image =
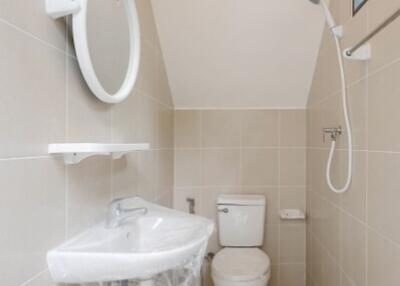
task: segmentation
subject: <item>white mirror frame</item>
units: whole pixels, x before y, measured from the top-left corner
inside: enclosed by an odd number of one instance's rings
[[[111,94],[106,91],[100,82],[93,67],[88,45],[87,26],[87,4],[89,0],[46,0],[46,12],[54,19],[70,15],[73,17],[73,34],[76,53],[81,71],[90,89],[98,99],[104,102],[113,104],[121,102],[129,96],[135,84],[138,75],[140,60],[140,32],[138,15],[136,6],[134,0],[122,0],[127,16],[129,26],[130,58],[126,75],[121,87],[115,94]]]

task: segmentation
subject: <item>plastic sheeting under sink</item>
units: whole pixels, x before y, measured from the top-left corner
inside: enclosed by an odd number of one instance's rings
[[[134,207],[144,207],[148,209],[147,214],[133,219],[120,227],[113,229],[106,229],[102,223],[75,237],[56,248],[48,252],[47,259],[50,272],[54,282],[61,283],[83,284],[97,282],[122,281],[127,280],[131,281],[154,278],[155,285],[159,279],[179,280],[178,285],[187,286],[196,284],[187,281],[198,278],[208,240],[214,229],[214,225],[210,220],[159,206],[145,201],[139,198],[135,198],[133,203]]]

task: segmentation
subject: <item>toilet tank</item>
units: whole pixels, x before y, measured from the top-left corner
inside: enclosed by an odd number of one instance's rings
[[[261,246],[263,243],[265,219],[265,212],[266,206],[265,197],[260,195],[220,195],[217,200],[218,225],[220,246],[229,247],[250,247]]]

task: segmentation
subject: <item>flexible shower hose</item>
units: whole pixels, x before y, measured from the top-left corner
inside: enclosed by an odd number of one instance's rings
[[[348,159],[347,176],[345,184],[342,188],[337,188],[332,184],[331,177],[331,168],[333,156],[335,151],[336,143],[336,139],[332,140],[331,146],[327,163],[326,172],[326,177],[327,183],[329,187],[333,192],[338,193],[343,193],[347,191],[350,186],[352,178],[352,156],[353,154],[351,125],[348,111],[347,100],[347,92],[343,61],[340,43],[338,37],[332,32],[335,42],[339,64],[340,70],[340,74],[342,89],[342,100],[344,116],[347,134],[348,154]]]

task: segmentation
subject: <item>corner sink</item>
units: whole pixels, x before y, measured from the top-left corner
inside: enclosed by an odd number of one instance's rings
[[[145,201],[139,198],[131,199],[131,205],[135,207],[144,207],[149,210],[146,214],[128,220],[118,228],[112,229],[106,229],[103,224],[98,225],[75,237],[47,253],[47,259],[50,273],[54,281],[58,283],[85,283],[139,279],[146,279],[163,272],[178,267],[204,251],[210,236],[214,229],[214,225],[210,220],[159,206]]]

